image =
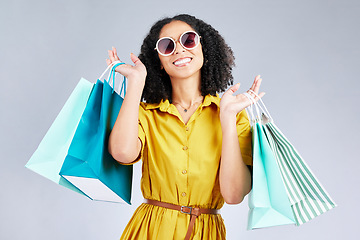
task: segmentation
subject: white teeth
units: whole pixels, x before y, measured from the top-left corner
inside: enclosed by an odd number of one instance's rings
[[[184,58],[186,59],[182,59],[174,62],[174,63],[176,66],[179,65],[187,63],[191,61],[191,58]]]

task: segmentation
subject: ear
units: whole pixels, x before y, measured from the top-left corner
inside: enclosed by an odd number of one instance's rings
[[[163,70],[164,68],[162,64],[161,63],[160,69]]]

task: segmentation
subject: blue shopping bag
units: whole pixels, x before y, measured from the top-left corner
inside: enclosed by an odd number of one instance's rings
[[[35,172],[51,180],[56,183],[79,193],[84,194],[58,174],[60,170],[67,154],[70,145],[81,117],[83,113],[94,84],[82,78],[77,85],[49,129],[30,159],[25,166]]]
[[[68,153],[60,172],[60,175],[69,181],[91,199],[94,200],[124,203],[130,203],[131,196],[132,174],[132,166],[124,165],[119,164],[108,152],[108,138],[118,115],[120,109],[124,99],[114,91],[113,87],[109,85],[110,77],[107,81],[97,81],[91,94],[89,100],[70,146]],[[115,77],[115,69],[117,64],[112,67],[111,75],[114,83]],[[125,78],[122,86],[125,92]]]

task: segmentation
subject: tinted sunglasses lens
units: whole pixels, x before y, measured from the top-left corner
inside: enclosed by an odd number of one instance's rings
[[[167,54],[171,54],[174,49],[175,45],[174,47],[174,43],[171,39],[165,38],[163,39],[161,39],[158,43],[158,49],[160,53],[167,55]]]
[[[199,38],[197,34],[193,32],[188,32],[184,34],[183,34],[181,38],[181,42],[184,47],[187,48],[191,49],[196,47],[199,41]]]

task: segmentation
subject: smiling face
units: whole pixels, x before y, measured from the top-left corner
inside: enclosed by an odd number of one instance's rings
[[[163,56],[159,54],[159,58],[162,66],[165,70],[171,79],[184,79],[192,77],[197,77],[201,80],[201,68],[203,65],[204,60],[203,55],[201,43],[194,49],[190,50],[183,48],[179,42],[179,39],[182,34],[187,31],[195,31],[192,27],[186,23],[181,21],[172,21],[164,26],[159,34],[159,38],[166,37],[170,37],[176,41],[176,47],[174,52],[169,56]]]

